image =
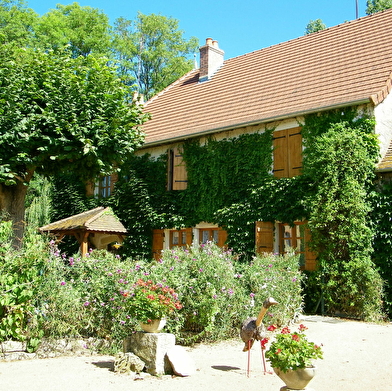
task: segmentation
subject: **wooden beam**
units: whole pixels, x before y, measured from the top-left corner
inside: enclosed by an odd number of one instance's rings
[[[80,243],[80,247],[81,257],[85,257],[85,256],[88,252],[88,239],[89,233],[87,230],[84,234]]]

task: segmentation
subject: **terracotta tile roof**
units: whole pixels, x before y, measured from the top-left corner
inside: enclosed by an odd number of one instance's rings
[[[124,234],[128,232],[122,224],[114,214],[110,208],[99,207],[55,222],[39,228],[41,232],[56,232],[73,231],[77,230],[94,232],[117,233]]]
[[[382,101],[391,88],[392,52],[390,41],[392,36],[392,9],[390,9],[305,36],[227,60],[209,81],[198,83],[199,70],[193,70],[146,103],[145,109],[152,114],[152,119],[145,124],[146,146],[209,132],[268,121],[355,103],[370,102],[376,105]]]

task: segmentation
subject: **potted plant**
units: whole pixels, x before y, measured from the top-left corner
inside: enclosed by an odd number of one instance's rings
[[[130,290],[120,292],[126,299],[126,304],[129,315],[133,317],[139,321],[144,331],[151,332],[156,332],[161,330],[165,324],[167,316],[174,311],[182,308],[181,304],[178,300],[178,295],[173,289],[160,283],[155,283],[150,280],[139,279],[132,287]]]
[[[275,340],[271,343],[270,348],[266,351],[265,355],[275,372],[286,384],[289,389],[300,390],[305,388],[315,374],[315,368],[313,364],[313,360],[323,358],[321,346],[307,340],[304,332],[308,328],[301,323],[297,331],[291,332],[288,327],[284,327],[279,334],[275,335]],[[270,326],[268,330],[273,331],[276,327]]]

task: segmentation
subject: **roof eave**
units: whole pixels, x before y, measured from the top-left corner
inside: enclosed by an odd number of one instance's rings
[[[201,131],[180,136],[169,138],[163,140],[148,142],[143,145],[140,149],[143,149],[156,146],[178,142],[178,141],[207,135],[231,130],[243,127],[285,120],[291,118],[299,117],[318,112],[359,105],[373,102],[372,98],[366,98],[333,105],[323,106],[317,108],[289,113],[282,115],[262,118],[250,121],[247,121],[227,126],[210,129],[205,131]]]

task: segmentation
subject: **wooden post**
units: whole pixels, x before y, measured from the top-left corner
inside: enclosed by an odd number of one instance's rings
[[[85,232],[85,233],[82,238],[80,245],[81,257],[85,257],[85,256],[88,252],[88,240],[89,232]]]

